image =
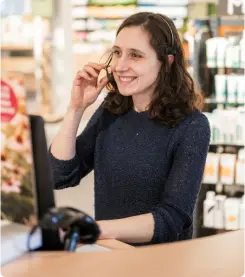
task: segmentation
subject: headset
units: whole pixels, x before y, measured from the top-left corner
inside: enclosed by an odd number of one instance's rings
[[[153,15],[153,19],[155,16],[159,16],[162,20],[163,21],[166,23],[170,31],[171,35],[171,48],[170,46],[167,50],[167,55],[176,55],[176,49],[174,47],[174,37],[172,29],[170,25],[162,14],[155,14],[157,15]]]
[[[176,50],[174,47],[174,37],[172,29],[170,25],[162,14],[151,14],[153,15],[149,16],[149,19],[156,19],[156,17],[162,18],[161,19],[168,27],[170,31],[171,35],[171,47],[167,47],[166,52],[167,55],[176,55]],[[113,57],[113,53],[111,53],[106,63],[107,63],[107,65],[105,69],[106,71],[107,79],[108,79],[110,84],[114,87],[116,87],[116,83],[114,78],[113,75],[114,74],[109,73],[108,68],[110,67],[110,63],[111,63]]]

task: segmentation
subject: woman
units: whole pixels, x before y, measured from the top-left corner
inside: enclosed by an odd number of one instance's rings
[[[101,71],[108,68],[108,64],[90,63],[77,73],[73,85],[70,102],[61,128],[53,141],[50,153],[57,190],[77,185],[82,178],[94,169],[95,187],[95,217],[101,229],[101,239],[112,238],[137,245],[176,241],[191,238],[192,230],[193,212],[201,182],[210,138],[210,131],[207,119],[200,111],[202,100],[201,94],[195,90],[193,82],[185,67],[183,49],[176,29],[172,21],[164,15],[143,12],[133,15],[126,19],[119,28],[113,48],[112,57],[110,65],[111,73],[98,81],[98,76]],[[76,138],[78,127],[84,112],[88,106],[95,102],[100,92],[107,84],[111,89],[102,104],[95,113],[82,133]]]

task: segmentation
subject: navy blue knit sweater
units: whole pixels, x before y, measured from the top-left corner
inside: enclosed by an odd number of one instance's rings
[[[155,222],[154,235],[150,244],[175,241],[192,238],[192,231],[193,211],[200,187],[210,139],[210,131],[207,118],[201,113],[197,111],[186,117],[177,128],[169,128],[154,120],[149,119],[147,112],[138,113],[132,109],[123,115],[114,115],[100,107],[92,117],[83,132],[77,137],[76,146],[76,156],[72,159],[67,161],[59,160],[50,154],[56,189],[68,188],[79,184],[79,180],[94,169],[95,187],[95,220],[101,220],[118,219],[152,212]]]

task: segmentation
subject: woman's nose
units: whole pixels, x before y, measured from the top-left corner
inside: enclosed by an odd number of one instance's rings
[[[129,66],[129,62],[123,57],[119,57],[121,58],[117,58],[115,61],[115,63],[114,67],[116,71],[124,71],[128,70]]]

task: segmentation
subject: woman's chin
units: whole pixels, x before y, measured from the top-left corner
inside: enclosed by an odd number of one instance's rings
[[[133,90],[119,90],[119,93],[124,96],[131,96],[135,94],[135,91]]]

